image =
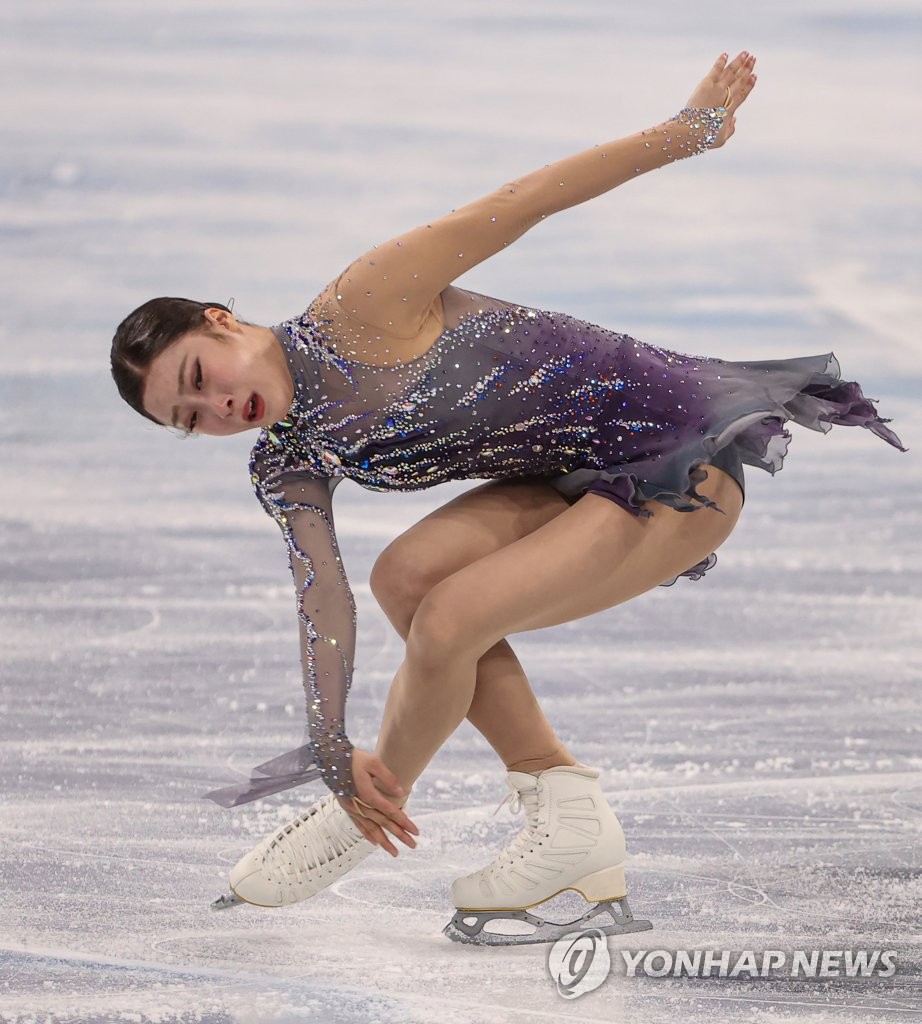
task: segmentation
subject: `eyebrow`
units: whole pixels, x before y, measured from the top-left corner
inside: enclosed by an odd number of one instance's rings
[[[178,393],[181,397],[184,392],[184,374],[187,357],[186,353],[181,361],[178,372]],[[172,406],[171,425],[175,428],[177,427],[178,411],[178,406]]]

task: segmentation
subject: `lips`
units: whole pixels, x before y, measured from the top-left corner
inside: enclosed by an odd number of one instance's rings
[[[262,398],[258,394],[254,392],[250,397],[244,409],[244,419],[250,423],[259,421],[265,416],[265,404]]]

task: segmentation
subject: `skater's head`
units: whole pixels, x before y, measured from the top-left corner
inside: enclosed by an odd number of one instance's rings
[[[111,371],[121,397],[137,412],[156,423],[177,428],[184,433],[226,435],[273,424],[284,417],[291,404],[293,387],[283,353],[271,330],[236,319],[230,309],[221,303],[205,303],[182,298],[160,297],[144,303],[125,318],[114,333],[111,351]]]

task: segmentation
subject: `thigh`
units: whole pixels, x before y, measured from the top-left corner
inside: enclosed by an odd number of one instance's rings
[[[532,533],[466,565],[436,585],[425,595],[413,620],[408,645],[414,641],[414,650],[430,652],[437,658],[461,652],[483,653],[501,637],[556,625],[611,608],[650,589],[697,564],[723,543],[735,527],[743,500],[739,486],[727,473],[708,465],[708,479],[697,487],[698,492],[714,501],[721,510],[705,507],[682,513],[656,502],[645,503],[652,516],[638,519],[605,496],[589,493]]]
[[[465,566],[523,538],[546,524],[569,507],[564,495],[538,476],[506,480],[492,480],[466,491],[432,512],[396,538],[382,551],[373,568],[370,579],[372,591],[387,612],[399,613],[401,605],[413,606],[433,586]]]

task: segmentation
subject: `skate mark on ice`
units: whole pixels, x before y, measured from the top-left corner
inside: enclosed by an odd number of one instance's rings
[[[296,1013],[296,1008],[310,1007],[310,1019],[337,1022],[374,1019],[389,1022],[407,1020],[399,992],[392,997],[379,991],[368,992],[333,977],[313,978],[303,972],[305,949],[298,949],[299,960],[290,965],[301,969],[294,975],[275,972],[258,973],[244,969],[253,960],[251,948],[242,969],[167,963],[144,959],[86,955],[68,950],[15,950],[0,948],[0,963],[6,961],[19,965],[20,973],[32,971],[40,983],[30,995],[32,1004],[28,1015],[16,1015],[15,1020],[63,1020],[98,1021],[115,1019],[168,1021],[193,1019],[185,1012],[161,1012],[163,1003],[195,1000],[194,1020],[226,1022],[258,1019],[252,1015],[254,1004],[261,1003]],[[45,1015],[35,1004],[37,994],[54,1000],[56,984],[49,990],[40,979],[61,974],[70,984],[66,1013]],[[127,996],[132,1013],[112,1012],[111,997]],[[309,1018],[287,1014],[283,1017],[259,1015],[260,1020],[305,1020]],[[211,1009],[202,1014],[199,999],[203,997]],[[5,1009],[9,1007],[15,992],[4,997]],[[244,1017],[232,1011],[244,1008]],[[260,942],[270,937],[260,935]]]
[[[719,832],[706,824],[698,822],[699,830],[709,835],[729,850],[735,860],[740,861],[745,872],[748,876],[748,883],[743,882],[739,879],[731,879],[725,882],[726,890],[729,894],[739,899],[744,899],[742,892],[747,891],[760,894],[761,899],[755,902],[769,905],[781,910],[770,896],[762,888],[758,883],[756,875],[756,870],[750,859],[743,854]],[[675,809],[675,813],[686,820],[693,823],[697,822],[696,816],[683,811],[675,800],[666,800],[666,804],[671,804]],[[754,902],[746,898],[744,902]]]
[[[91,850],[78,850],[57,848],[50,848],[32,843],[25,840],[11,839],[4,845],[26,851],[44,853],[49,855],[52,861],[65,857],[72,857],[77,860],[86,859],[105,861],[114,861],[141,866],[157,866],[172,869],[176,866],[176,859],[147,858],[108,852],[104,853]],[[117,898],[107,896],[107,901]]]
[[[37,645],[46,650],[50,630],[66,634],[67,649],[102,647],[123,643],[125,639],[158,629],[161,619],[159,611],[147,601],[82,599],[79,604],[67,603],[63,597],[52,596],[42,600],[34,598],[27,600],[0,600],[0,609],[4,617],[6,641],[14,648],[30,649]],[[138,622],[140,616],[147,617]]]
[[[909,789],[901,790],[897,790],[890,794],[890,802],[902,809],[914,812],[917,816],[922,817],[922,786]],[[905,800],[908,795],[913,800]]]
[[[384,908],[412,916],[428,917],[434,912],[443,912],[451,906],[450,889],[450,876],[440,862],[438,867],[388,871],[370,870],[344,877],[331,885],[327,891],[346,902],[363,907]],[[407,855],[401,851],[400,857]]]
[[[203,960],[225,965],[229,964],[275,968],[283,968],[300,965],[303,951],[298,942],[293,942],[288,930],[292,922],[288,921],[282,935],[279,928],[241,928],[204,932],[199,930],[177,933],[152,941],[150,948],[161,954],[180,957],[184,963],[190,960]],[[334,919],[314,914],[309,916],[301,915],[297,918],[298,933],[303,937],[305,929],[310,933],[306,938],[317,939],[334,923]]]

